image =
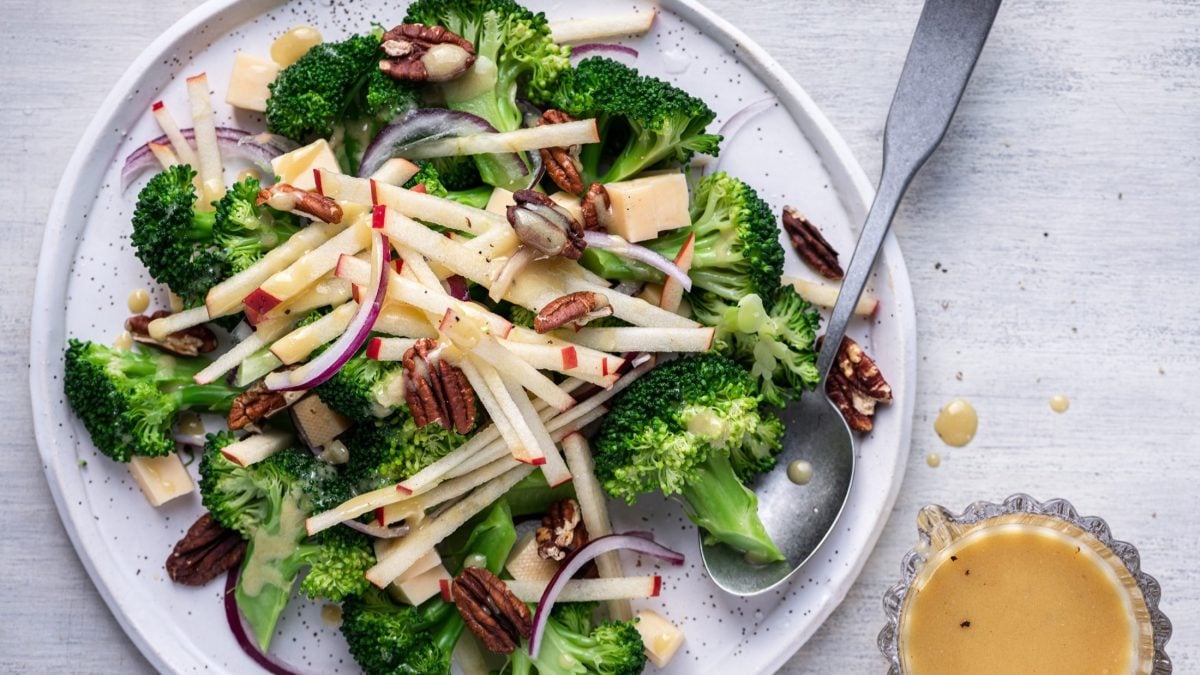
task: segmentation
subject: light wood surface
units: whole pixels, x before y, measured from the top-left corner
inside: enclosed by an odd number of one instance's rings
[[[1186,0],[1012,0],[1005,4],[946,141],[913,185],[895,225],[911,271],[917,304],[920,360],[912,455],[900,498],[878,547],[846,602],[785,668],[786,673],[872,673],[884,670],[874,642],[882,621],[880,595],[898,577],[899,557],[914,541],[916,509],[930,501],[958,508],[975,499],[998,499],[1014,492],[1070,498],[1081,511],[1105,516],[1116,535],[1140,547],[1143,566],[1163,584],[1164,608],[1177,627],[1169,649],[1180,674],[1200,668],[1200,527],[1200,407],[1196,393],[1200,372],[1200,113],[1200,5]],[[0,397],[8,433],[0,437],[0,612],[0,672],[141,672],[150,670],[99,599],[66,538],[41,471],[32,435],[27,385],[29,303],[44,219],[64,164],[97,105],[136,54],[195,3],[187,0],[95,0],[91,2],[0,0],[0,192],[8,205],[0,210],[0,290],[0,355],[8,382]],[[709,3],[767,48],[802,84],[842,132],[871,177],[878,175],[883,121],[920,5],[916,0],[751,3],[715,0]],[[947,449],[931,429],[938,407],[959,396],[972,399],[982,418],[977,439],[964,449]],[[1048,399],[1061,392],[1072,402],[1065,415],[1051,412]],[[940,468],[926,466],[928,452],[942,453]]]

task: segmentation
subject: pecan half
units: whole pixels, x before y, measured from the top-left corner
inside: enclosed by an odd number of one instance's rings
[[[299,189],[285,183],[278,183],[259,191],[256,201],[258,205],[266,204],[277,210],[301,214],[328,223],[340,223],[344,215],[341,207],[334,199],[320,194]]]
[[[582,325],[593,319],[611,315],[613,311],[606,296],[602,294],[589,291],[579,291],[555,298],[545,305],[534,318],[534,328],[537,333],[545,333],[571,323]]]
[[[296,398],[291,399],[283,392],[269,390],[263,382],[259,381],[234,399],[227,417],[227,424],[230,430],[238,430],[257,424],[271,415],[289,406]]]
[[[415,23],[398,25],[385,33],[380,45],[385,57],[379,64],[381,70],[396,80],[418,82],[444,82],[458,77],[473,65],[476,57],[473,44],[441,26],[427,26]]]
[[[532,630],[532,620],[528,606],[517,598],[508,588],[505,583],[485,568],[468,567],[453,581],[452,590],[454,602],[467,627],[480,639],[489,651],[502,654],[510,654],[519,646],[521,639],[529,638]]]
[[[465,375],[461,370],[439,357],[436,340],[423,337],[406,351],[402,360],[405,371],[405,398],[418,428],[437,421],[443,428],[452,429],[464,435],[475,425],[476,409],[474,393]]]
[[[827,241],[813,223],[797,210],[790,206],[785,206],[783,212],[783,225],[795,250],[801,259],[815,271],[824,277],[833,280],[840,280],[845,276],[838,260],[838,253]]]
[[[594,181],[590,186],[581,200],[581,210],[583,218],[583,224],[585,231],[607,231],[606,222],[611,210],[611,204],[608,193],[603,184]]]
[[[865,433],[873,430],[873,417],[877,403],[889,404],[893,400],[892,391],[876,364],[854,340],[845,336],[826,381],[826,393],[842,414],[849,426],[856,431]],[[818,351],[823,341],[823,336],[817,342]]]
[[[583,236],[583,226],[568,212],[544,194],[531,190],[520,190],[513,194],[514,204],[507,207],[506,216],[520,240],[525,244],[549,256],[561,256],[573,260],[578,260],[586,246]]]
[[[148,327],[151,322],[171,315],[171,311],[159,310],[148,316],[139,315],[128,318],[125,323],[125,329],[130,332],[134,340],[140,343],[151,345],[172,353],[183,356],[192,356],[213,351],[218,346],[215,334],[206,326],[195,326],[170,334],[162,342],[150,336]]]
[[[237,532],[224,528],[209,513],[205,513],[189,529],[183,538],[177,543],[165,564],[168,575],[173,581],[186,585],[197,586],[206,584],[214,578],[240,564],[248,544]]]
[[[552,503],[535,533],[538,555],[545,560],[561,561],[587,543],[589,539],[586,526],[582,521],[578,502],[573,499],[567,499]]]
[[[579,158],[580,148],[577,144],[569,147],[561,147],[543,148],[539,150],[546,172],[559,188],[569,193],[578,195],[583,192],[584,186],[581,172],[583,168]],[[560,110],[551,109],[544,112],[542,116],[538,121],[538,126],[571,122],[576,121],[573,117]]]

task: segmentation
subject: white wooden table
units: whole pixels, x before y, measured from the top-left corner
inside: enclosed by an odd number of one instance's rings
[[[843,606],[786,667],[788,673],[872,673],[883,669],[874,641],[882,620],[879,597],[897,576],[899,558],[914,540],[914,513],[933,501],[956,508],[978,498],[996,499],[1018,491],[1069,498],[1084,512],[1105,515],[1117,536],[1137,543],[1146,569],[1163,583],[1165,609],[1177,628],[1169,650],[1180,674],[1200,670],[1200,528],[1188,520],[1200,512],[1200,311],[1200,4],[1186,0],[1011,0],[1005,5],[948,137],[911,189],[895,223],[916,287],[920,362],[912,454],[903,491],[880,544]],[[34,447],[27,387],[28,314],[42,225],[65,161],[98,104],[136,53],[195,3],[191,0],[0,0],[0,209],[0,292],[0,357],[8,384],[0,394],[6,433],[0,437],[0,672],[142,672],[150,669],[119,628],[84,573],[54,510]],[[793,73],[843,133],[870,175],[877,176],[884,117],[920,6],[919,0],[858,0],[749,3],[713,0],[711,4],[765,46]],[[960,395],[972,399],[981,414],[980,434],[962,450],[943,447],[930,426],[939,406]],[[1051,413],[1047,399],[1061,392],[1072,399],[1069,413]],[[927,452],[941,452],[941,468],[926,467]]]

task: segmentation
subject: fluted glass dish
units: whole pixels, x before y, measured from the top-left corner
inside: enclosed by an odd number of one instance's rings
[[[1171,623],[1159,608],[1161,590],[1157,581],[1141,570],[1139,553],[1133,545],[1113,538],[1106,522],[1097,516],[1082,516],[1067,500],[1055,499],[1041,502],[1027,495],[1017,493],[1000,503],[976,502],[957,515],[938,505],[927,506],[917,515],[919,543],[905,555],[902,562],[902,579],[885,593],[883,604],[887,622],[878,636],[878,645],[889,665],[888,675],[905,675],[901,646],[902,620],[907,594],[919,577],[925,562],[935,554],[980,528],[1012,523],[1027,523],[1051,527],[1088,544],[1118,572],[1118,576],[1133,602],[1134,618],[1137,629],[1135,672],[1139,675],[1170,675],[1174,670],[1164,648],[1172,633]]]

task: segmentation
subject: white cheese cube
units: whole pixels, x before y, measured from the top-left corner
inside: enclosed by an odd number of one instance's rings
[[[507,216],[507,206],[515,204],[514,193],[504,188],[495,187],[484,210],[503,216]]]
[[[319,139],[310,144],[279,156],[271,160],[272,168],[281,181],[303,190],[314,190],[316,187],[313,170],[318,168],[332,172],[340,173],[341,171],[334,153],[327,140]]]
[[[176,453],[160,457],[152,457],[134,456],[127,465],[130,473],[149,503],[156,507],[183,495],[190,493],[194,490],[194,482]]]
[[[274,82],[280,71],[280,66],[273,61],[248,54],[240,51],[235,57],[233,69],[225,98],[226,103],[237,108],[260,112],[266,112],[266,102],[270,95],[269,85]]]
[[[529,533],[515,545],[506,563],[506,569],[513,578],[520,581],[544,582],[551,579],[560,566],[557,562],[543,559],[538,555],[536,541],[533,533]]]
[[[416,576],[403,581],[397,580],[388,586],[388,591],[392,598],[400,602],[416,606],[440,593],[442,581],[449,581],[452,577],[441,564]]]
[[[666,666],[677,652],[684,642],[684,634],[680,629],[653,610],[645,609],[638,612],[636,616],[637,622],[635,626],[641,636],[645,646],[645,652],[650,661],[658,668],[662,668]]]
[[[564,191],[560,191],[548,196],[551,200],[571,214],[574,219],[582,224],[583,222],[583,217],[580,198]]]
[[[605,184],[612,212],[608,228],[610,233],[618,235],[631,242],[638,242],[653,239],[661,232],[687,226],[691,223],[688,211],[688,190],[686,180],[681,172],[648,176],[628,181]]]

